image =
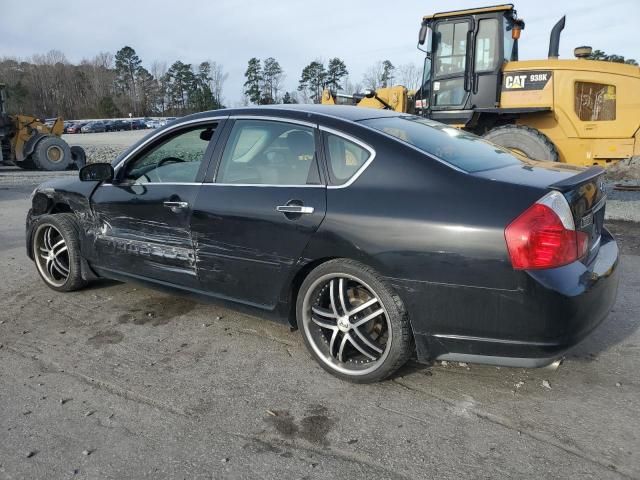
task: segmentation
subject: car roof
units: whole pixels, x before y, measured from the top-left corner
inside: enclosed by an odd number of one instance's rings
[[[184,117],[180,120],[189,119],[194,119],[216,115],[224,116],[229,115],[263,115],[267,113],[279,116],[288,116],[299,117],[307,115],[316,115],[320,117],[332,118],[336,118],[348,121],[358,121],[367,119],[400,116],[399,112],[380,109],[367,108],[345,105],[296,104],[280,104],[276,105],[270,105],[216,110],[198,113]]]

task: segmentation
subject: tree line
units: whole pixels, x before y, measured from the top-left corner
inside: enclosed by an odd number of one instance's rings
[[[273,56],[263,60],[253,57],[248,62],[245,73],[244,98],[246,104],[250,103],[261,105],[279,103],[320,103],[323,89],[328,88],[334,91],[341,91],[347,94],[352,94],[363,90],[391,86],[397,83],[404,85],[410,89],[418,89],[421,83],[422,71],[417,65],[410,63],[397,67],[389,60],[378,61],[367,69],[362,78],[362,82],[353,83],[350,79],[348,70],[344,60],[338,57],[330,58],[327,63],[320,59],[313,60],[302,69],[296,91],[283,91],[282,86],[285,74],[278,61]]]
[[[66,118],[104,118],[134,116],[180,116],[199,111],[223,108],[223,87],[227,77],[222,65],[211,61],[204,61],[196,65],[175,61],[168,68],[166,62],[155,61],[148,70],[133,48],[126,46],[114,54],[103,52],[76,65],[70,63],[62,52],[53,50],[44,55],[35,55],[26,61],[9,58],[0,58],[0,82],[7,85],[7,108],[10,113],[22,113],[45,117],[62,116]]]

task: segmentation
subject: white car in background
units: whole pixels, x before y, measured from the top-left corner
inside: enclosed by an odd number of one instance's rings
[[[160,127],[160,121],[156,120],[149,120],[145,122],[147,127],[147,128],[151,128],[154,129]]]

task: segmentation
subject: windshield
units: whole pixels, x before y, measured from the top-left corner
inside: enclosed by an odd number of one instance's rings
[[[522,162],[507,150],[488,142],[477,136],[450,126],[415,116],[404,116],[402,117],[391,117],[363,120],[361,123],[390,135],[467,172],[474,172],[507,166],[521,163]]]

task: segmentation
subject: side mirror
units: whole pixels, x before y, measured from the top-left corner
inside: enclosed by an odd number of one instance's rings
[[[79,174],[80,181],[87,181],[110,182],[113,180],[114,174],[114,169],[110,163],[95,163],[86,165],[80,169]]]
[[[424,45],[426,39],[427,33],[428,28],[426,24],[422,24],[419,33],[419,37],[418,41],[419,45]]]

